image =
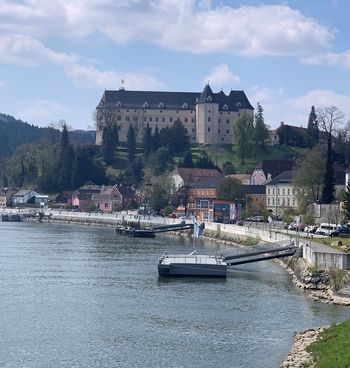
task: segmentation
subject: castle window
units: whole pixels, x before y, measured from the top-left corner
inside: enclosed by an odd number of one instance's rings
[[[237,102],[236,105],[237,108],[240,108],[241,107],[241,103],[239,102]]]
[[[187,123],[188,119],[186,118],[184,119],[185,123]]]
[[[220,118],[219,120],[218,118],[218,124],[222,123],[221,122]]]
[[[220,129],[219,128],[218,133],[220,133]]]
[[[158,117],[156,117],[155,120],[157,123],[159,121]]]
[[[226,124],[229,124],[229,119],[227,119],[226,122]]]
[[[208,110],[208,113],[211,113],[211,110]]]
[[[162,121],[163,122],[165,122],[165,118],[163,116]]]
[[[210,126],[209,128],[208,126],[208,132],[212,131],[211,130]]]
[[[149,117],[149,121],[152,122],[152,117]]]
[[[182,108],[185,109],[189,108],[188,107],[188,104],[186,102],[182,104]]]
[[[190,113],[192,114],[193,112],[191,109]]]
[[[192,117],[192,123],[196,122],[195,121],[194,117],[193,119]]]
[[[178,109],[176,112],[177,113],[179,113]]]
[[[212,101],[212,97],[210,96],[207,97],[207,102],[211,102]]]
[[[169,120],[171,122],[173,122],[173,118],[171,116]]]
[[[126,111],[129,112],[129,110]]]
[[[149,108],[149,106],[148,102],[144,102],[143,107],[144,108]]]
[[[160,109],[160,113],[163,113],[162,109],[161,111]]]
[[[125,119],[127,121],[131,120],[130,119],[129,116],[126,116]]]
[[[137,122],[138,120],[137,116],[134,116],[133,118],[134,122]]]
[[[195,131],[194,127],[192,130],[192,133],[196,132]]]
[[[121,101],[118,101],[116,104],[117,107],[122,107],[122,105]]]
[[[158,105],[159,108],[164,108],[164,103],[162,102],[161,101]]]
[[[211,122],[211,118],[209,116],[208,118],[208,122]]]
[[[226,133],[229,134],[229,130],[226,130]]]
[[[223,110],[228,110],[228,105],[226,103],[223,107]]]
[[[144,117],[144,122],[146,122],[147,121],[147,117]]]
[[[224,141],[224,138],[222,136],[221,141]]]

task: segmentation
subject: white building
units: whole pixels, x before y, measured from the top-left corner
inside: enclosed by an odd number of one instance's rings
[[[281,216],[287,209],[297,209],[298,205],[298,189],[293,183],[292,177],[293,171],[284,171],[279,175],[266,184],[266,209],[270,211],[275,215]]]
[[[180,120],[187,130],[191,143],[226,144],[232,144],[232,121],[243,113],[253,117],[254,109],[243,91],[232,91],[227,95],[222,91],[214,94],[209,85],[206,85],[202,93],[182,92],[138,91],[128,91],[123,88],[116,90],[106,90],[103,95],[96,109],[97,130],[96,135],[96,144],[101,144],[103,127],[108,123],[116,123],[119,127],[118,137],[120,142],[126,142],[128,129],[130,125],[135,129],[137,143],[142,142],[143,133],[148,123],[153,133],[157,125],[159,130],[173,125],[175,121]]]

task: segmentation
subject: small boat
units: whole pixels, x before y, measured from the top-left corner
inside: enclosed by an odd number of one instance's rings
[[[194,251],[187,255],[169,255],[166,253],[159,258],[158,271],[159,276],[169,276],[174,277],[178,276],[207,277],[226,277],[227,271],[227,265],[222,256],[208,255],[199,255]]]

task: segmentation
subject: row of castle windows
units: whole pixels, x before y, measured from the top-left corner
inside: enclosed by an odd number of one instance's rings
[[[150,108],[150,104],[146,101],[142,104],[143,108]],[[184,102],[181,107],[183,108],[181,109],[188,109],[188,103]],[[158,108],[165,108],[165,104],[162,102],[161,101],[158,105]],[[116,104],[117,107],[122,107],[123,105],[121,101],[118,101]],[[228,110],[229,108],[227,104],[223,105],[223,110]],[[236,107],[240,108],[242,103],[238,102],[236,103]],[[212,99],[209,95],[207,98],[208,103],[212,101]]]

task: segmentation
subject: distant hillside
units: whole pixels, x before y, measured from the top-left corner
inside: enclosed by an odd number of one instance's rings
[[[17,147],[23,144],[45,142],[53,144],[59,141],[60,137],[60,131],[53,128],[42,128],[27,123],[17,119],[10,115],[0,114],[0,157],[5,157],[10,156],[13,154]],[[95,144],[95,131],[89,131],[77,130],[70,132],[70,135],[72,143],[79,144]]]

